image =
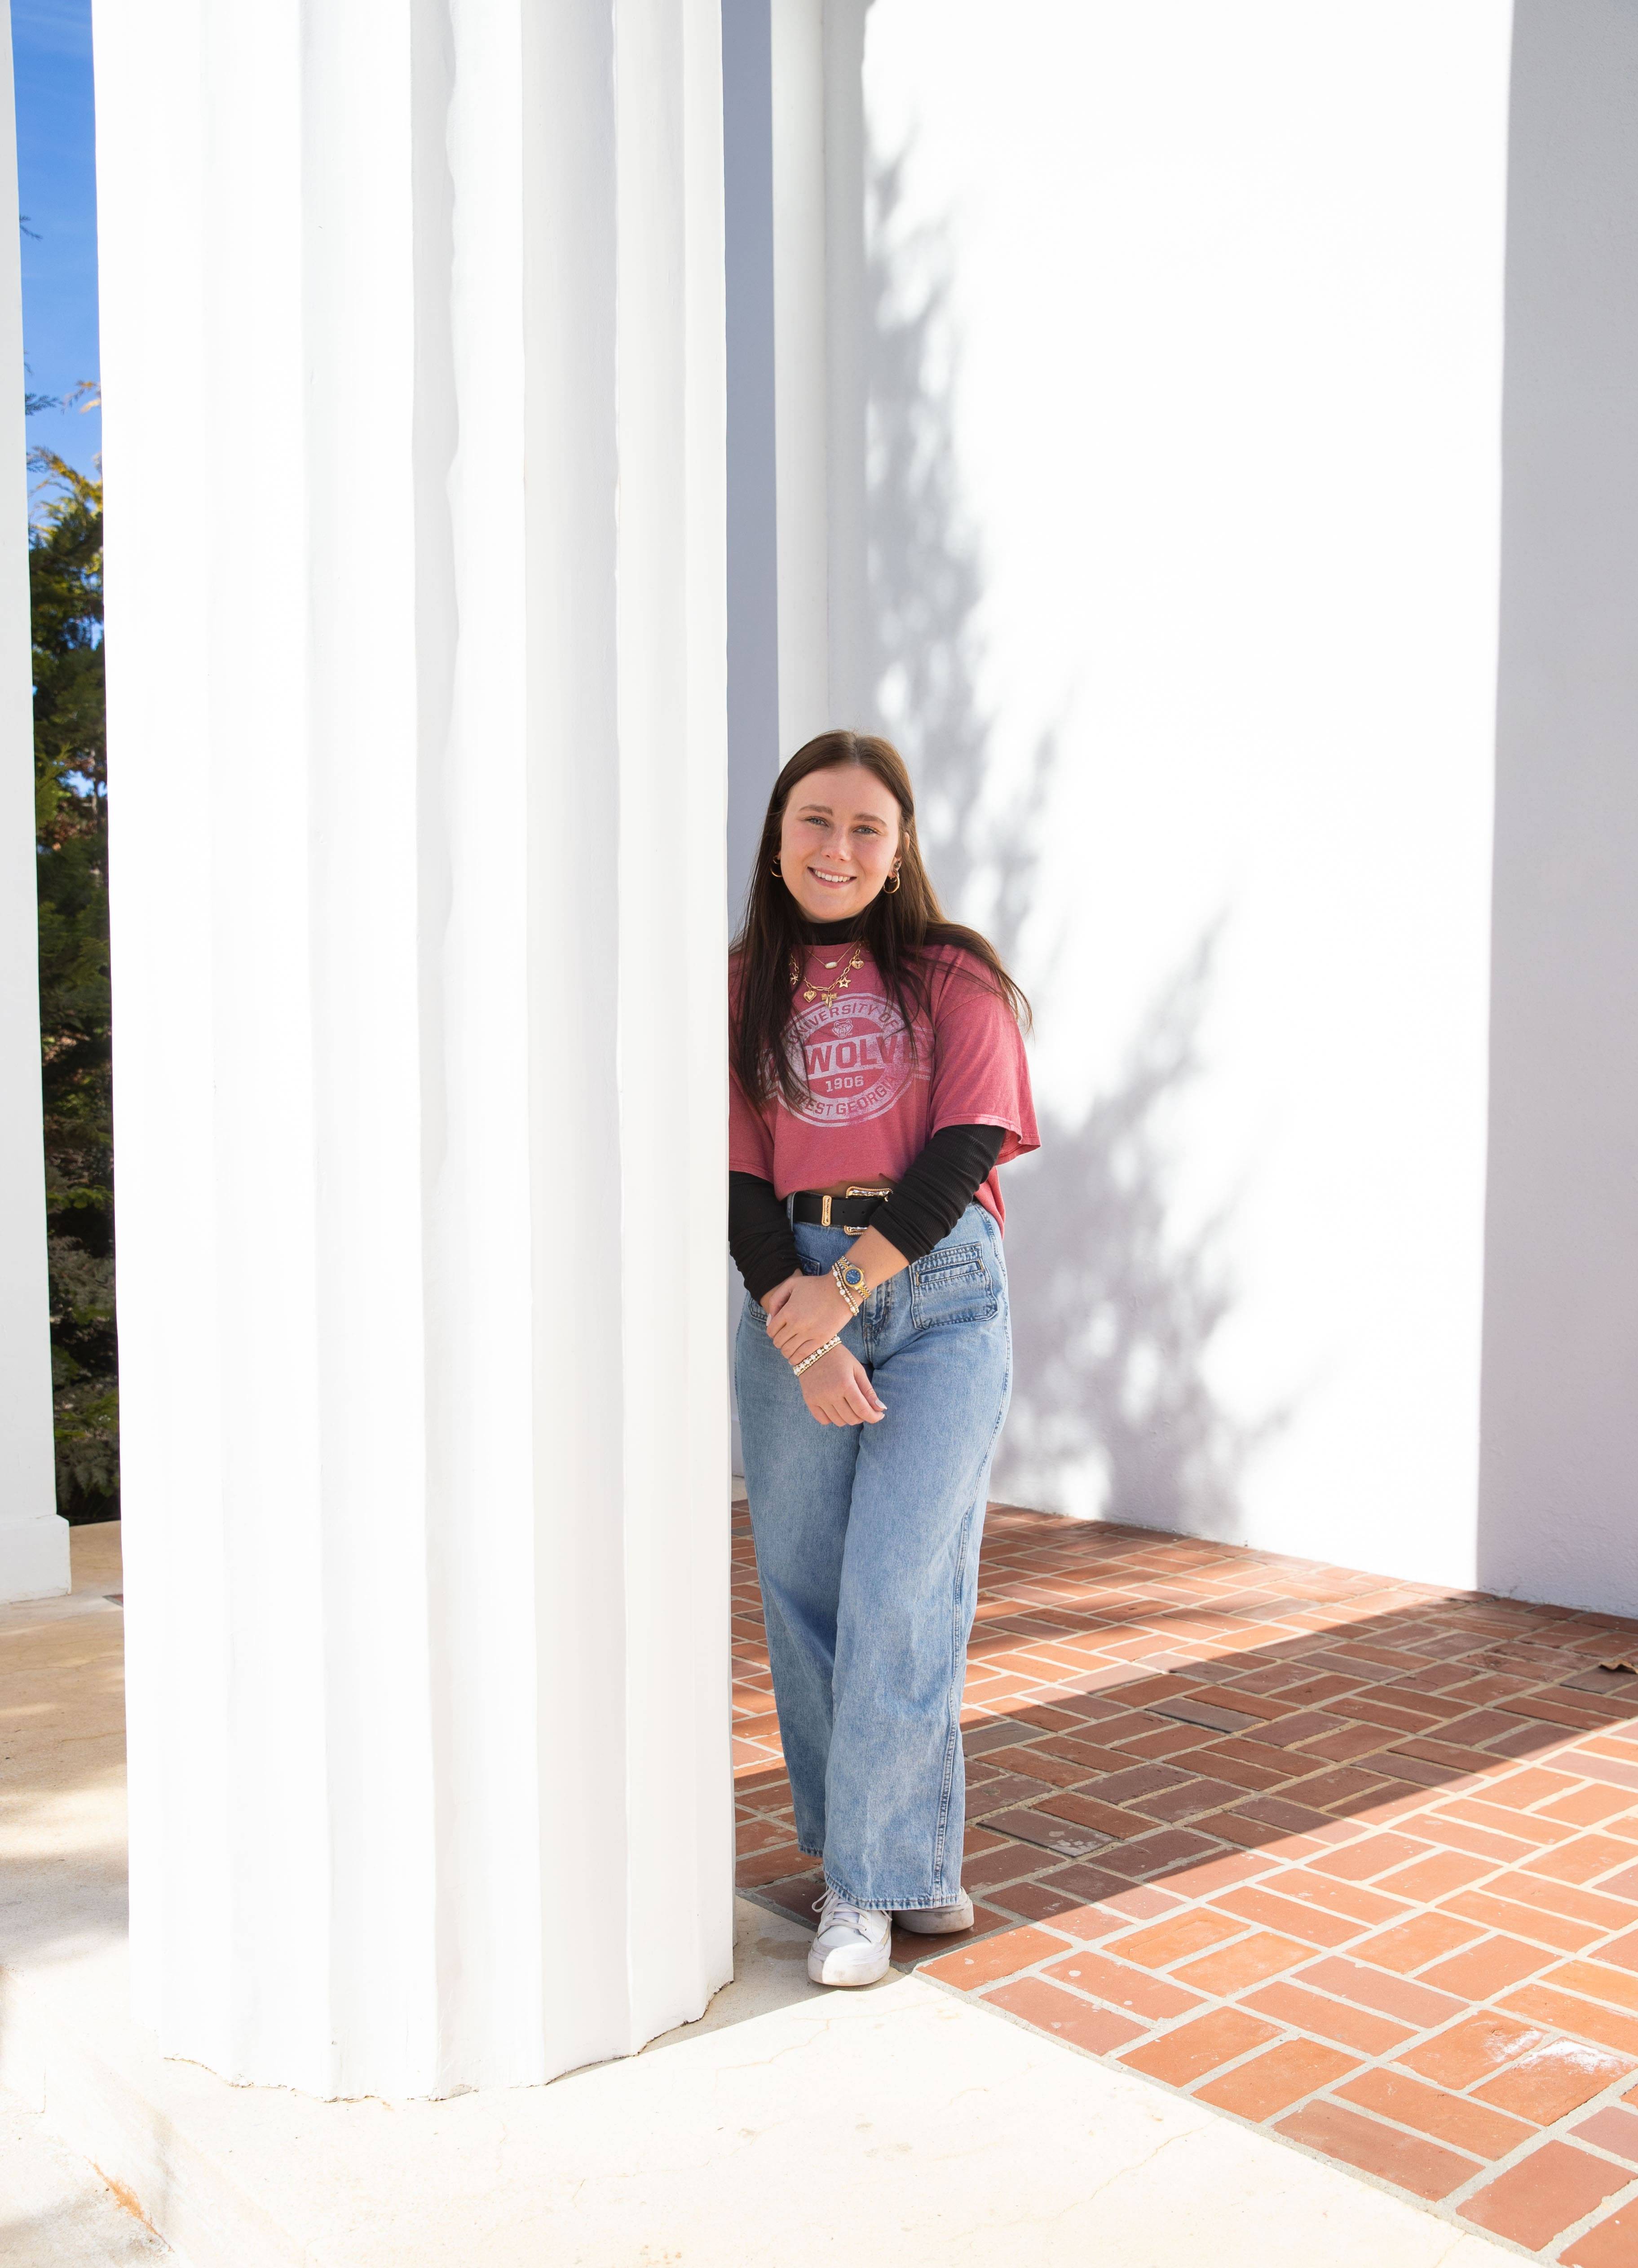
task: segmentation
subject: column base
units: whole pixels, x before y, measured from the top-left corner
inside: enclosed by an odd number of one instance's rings
[[[0,1604],[53,1597],[67,1594],[70,1587],[70,1524],[54,1513],[13,1520],[0,1520]]]

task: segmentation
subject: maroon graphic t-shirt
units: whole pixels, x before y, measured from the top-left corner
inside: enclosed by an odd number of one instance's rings
[[[833,1001],[802,1002],[802,989],[834,989],[855,948],[808,947],[786,1043],[805,1069],[810,1098],[794,1110],[781,1099],[754,1106],[735,1079],[730,1086],[730,1168],[769,1180],[779,1197],[846,1180],[897,1182],[935,1132],[952,1124],[984,1124],[1006,1129],[997,1166],[1039,1147],[1023,1044],[1016,1021],[980,962],[956,946],[937,946],[929,953],[931,1013],[918,1015],[913,1043],[868,952]],[[1000,1226],[1005,1207],[993,1171],[975,1194]]]

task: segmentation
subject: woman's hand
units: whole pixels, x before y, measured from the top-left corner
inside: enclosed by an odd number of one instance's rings
[[[841,1331],[852,1316],[832,1277],[828,1272],[823,1276],[794,1275],[772,1289],[764,1303],[771,1341],[789,1363],[797,1364]]]
[[[880,1422],[886,1412],[862,1366],[846,1348],[837,1346],[805,1372],[799,1381],[808,1412],[818,1424],[846,1426]]]

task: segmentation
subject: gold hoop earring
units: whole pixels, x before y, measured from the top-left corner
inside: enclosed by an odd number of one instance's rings
[[[889,880],[883,886],[884,894],[896,895],[902,886],[902,880],[897,870],[894,870]]]
[[[783,880],[782,870],[779,861],[777,858],[771,866],[770,871],[771,875]]]

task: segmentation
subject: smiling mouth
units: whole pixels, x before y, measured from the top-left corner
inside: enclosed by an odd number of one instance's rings
[[[825,887],[837,888],[850,886],[855,878],[851,875],[841,875],[830,873],[810,866],[808,870],[810,877]]]

